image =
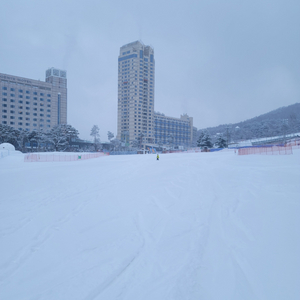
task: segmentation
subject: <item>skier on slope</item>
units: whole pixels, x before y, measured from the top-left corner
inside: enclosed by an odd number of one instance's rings
[[[159,160],[159,154],[157,154],[157,160]]]

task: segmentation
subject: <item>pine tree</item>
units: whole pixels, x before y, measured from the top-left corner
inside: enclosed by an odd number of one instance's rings
[[[197,142],[198,147],[205,148],[212,148],[213,146],[209,133],[207,131],[205,132],[201,132],[199,138]]]
[[[78,132],[75,128],[70,125],[65,124],[61,124],[52,128],[48,134],[49,140],[53,145],[56,151],[65,150],[71,141],[72,138],[78,138],[79,133]]]
[[[217,139],[216,143],[215,143],[218,148],[227,148],[227,144],[225,138],[224,140],[223,135],[219,135]]]
[[[108,131],[108,133],[107,133],[109,141],[110,141],[114,138],[114,134],[112,132]]]
[[[20,132],[16,129],[7,125],[4,125],[0,124],[0,143],[10,143],[14,145],[15,147],[16,143],[16,140],[19,133]]]
[[[201,131],[197,141],[197,146],[200,147],[201,147],[202,142],[201,144],[201,142],[204,136],[204,131]]]

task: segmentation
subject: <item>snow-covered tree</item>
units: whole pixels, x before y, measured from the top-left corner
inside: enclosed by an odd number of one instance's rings
[[[62,151],[66,149],[70,142],[72,138],[78,138],[79,133],[78,132],[75,128],[70,125],[66,124],[61,124],[56,126],[51,129],[48,136],[50,141],[53,145],[56,151]]]
[[[223,136],[223,135],[220,134],[217,139],[215,143],[215,145],[219,148],[225,148],[227,147],[227,143]]]
[[[26,151],[25,147],[25,143],[29,141],[28,140],[29,132],[25,130],[18,130],[16,138],[17,145],[18,143],[17,149],[22,150],[20,151],[24,152]]]
[[[96,142],[100,137],[99,131],[99,127],[96,125],[94,125],[91,130],[91,131],[90,135],[94,137],[94,142]]]
[[[121,144],[121,141],[118,139],[115,139],[111,140],[112,145],[113,143],[114,149],[114,150],[118,150]]]
[[[197,142],[198,147],[205,148],[212,148],[213,146],[212,141],[211,143],[211,138],[208,132],[206,130],[205,132],[201,132],[204,134],[200,134],[199,138]]]
[[[197,142],[197,146],[200,147],[202,147],[200,145],[202,140],[204,136],[204,131],[201,131],[198,138]]]
[[[108,131],[107,136],[108,134],[108,140],[110,141],[114,138],[114,134],[112,132]]]
[[[18,130],[15,129],[7,125],[0,124],[0,143],[8,142],[9,143],[14,144],[16,143],[16,139],[18,134]]]
[[[289,116],[288,123],[289,121],[290,128],[292,133],[295,133],[299,131],[300,130],[300,126],[299,126],[300,124],[299,119],[298,119],[296,114],[295,113],[291,113]]]
[[[94,125],[91,130],[91,131],[90,135],[94,137],[94,143],[95,151],[97,151],[99,147],[100,143],[100,139],[99,128],[97,125]]]

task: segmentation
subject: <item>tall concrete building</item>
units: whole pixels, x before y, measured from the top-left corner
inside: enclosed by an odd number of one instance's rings
[[[45,82],[17,76],[4,74],[0,73],[1,106],[0,123],[21,130],[21,129],[29,131],[36,130],[48,131],[57,124],[67,124],[67,80],[66,71],[53,68],[46,70],[46,77]]]
[[[154,112],[155,71],[155,66],[154,51],[152,47],[146,46],[141,41],[135,41],[121,47],[118,59],[118,113],[117,138],[128,145],[130,141],[137,139],[140,144],[147,145],[163,145],[176,147],[181,146],[187,147],[192,145],[197,130],[193,125],[193,118],[185,114],[178,118],[168,117],[163,114]]]
[[[154,141],[153,127],[154,107],[155,72],[155,66],[154,51],[152,47],[144,45],[141,41],[136,41],[125,45],[120,48],[120,53],[118,59],[118,113],[117,136],[118,139],[127,144],[139,137],[143,140],[143,143],[152,144]]]

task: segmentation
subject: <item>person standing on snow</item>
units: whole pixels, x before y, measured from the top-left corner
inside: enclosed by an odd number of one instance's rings
[[[157,154],[157,160],[159,160],[159,154]]]

